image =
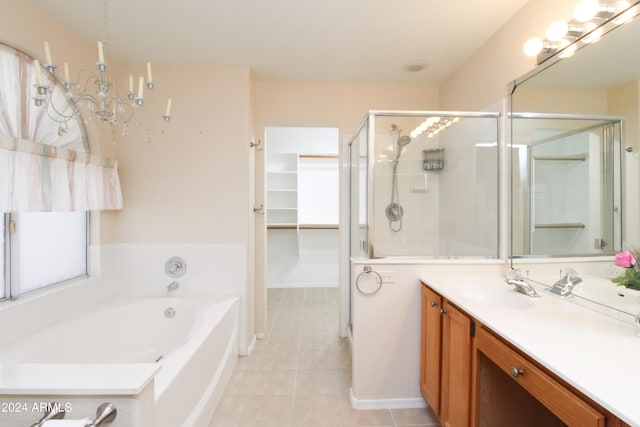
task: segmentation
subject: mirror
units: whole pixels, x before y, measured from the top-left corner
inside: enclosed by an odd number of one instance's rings
[[[535,257],[539,266],[557,257],[571,257],[601,263],[597,269],[586,269],[605,291],[576,296],[635,315],[640,307],[638,296],[630,306],[628,297],[624,304],[616,298],[616,294],[628,294],[626,289],[614,286],[609,279],[617,274],[613,264],[613,255],[628,247],[639,247],[638,218],[639,213],[638,172],[639,159],[638,134],[640,87],[640,54],[636,46],[640,36],[640,19],[637,17],[621,25],[605,24],[606,34],[595,43],[585,44],[571,56],[565,58],[553,57],[539,65],[535,70],[515,81],[510,95],[511,115],[511,139],[510,143],[512,196],[511,207],[511,267],[529,271],[531,279],[550,285],[558,278],[549,274],[549,268],[536,267]],[[555,263],[554,271],[565,266]]]

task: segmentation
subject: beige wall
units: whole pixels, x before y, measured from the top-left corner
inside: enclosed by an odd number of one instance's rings
[[[554,0],[531,0],[500,29],[465,63],[441,86],[440,107],[444,110],[481,110],[507,96],[507,84],[535,67],[535,58],[526,57],[522,49],[525,42],[532,37],[544,37],[547,26],[552,22],[561,19],[569,20],[577,0],[558,1]]]
[[[178,243],[233,242],[246,242],[248,238],[248,204],[250,185],[249,173],[250,107],[250,70],[246,67],[218,67],[153,64],[153,73],[156,86],[154,90],[145,92],[145,105],[138,113],[139,126],[131,125],[129,137],[119,137],[116,148],[123,194],[124,210],[105,214],[105,240],[112,242]],[[123,64],[119,71],[125,74],[144,72],[144,64]],[[169,124],[162,123],[161,116],[165,112],[167,97],[172,97],[172,118]]]

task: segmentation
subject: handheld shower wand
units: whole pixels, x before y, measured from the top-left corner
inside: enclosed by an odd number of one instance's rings
[[[391,124],[391,131],[397,134],[395,148],[395,154],[393,160],[392,185],[391,200],[385,211],[386,216],[389,221],[389,227],[394,232],[399,232],[402,227],[402,219],[404,212],[402,206],[400,205],[398,192],[397,169],[398,163],[404,147],[410,143],[411,139],[409,136],[405,135],[400,136],[401,130],[395,124]]]

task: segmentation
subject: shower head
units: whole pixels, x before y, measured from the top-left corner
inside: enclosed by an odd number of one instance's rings
[[[399,136],[396,142],[397,148],[396,146],[394,161],[397,163],[401,155],[403,147],[407,145],[411,142],[411,138],[406,135],[402,135],[404,136]]]
[[[407,145],[411,142],[411,140],[410,136],[406,135],[405,135],[398,137],[397,143],[398,147],[403,147]]]

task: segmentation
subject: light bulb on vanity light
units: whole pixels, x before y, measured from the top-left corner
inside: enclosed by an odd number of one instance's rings
[[[556,42],[562,40],[566,35],[569,29],[568,24],[565,22],[560,20],[556,21],[549,25],[548,30],[547,28],[546,36],[549,41]]]
[[[575,6],[574,11],[574,18],[579,22],[586,22],[590,20],[595,17],[598,12],[600,6],[598,0],[582,0]]]
[[[538,38],[530,38],[525,44],[523,50],[526,56],[532,57],[537,56],[542,50],[544,46],[544,42]]]

